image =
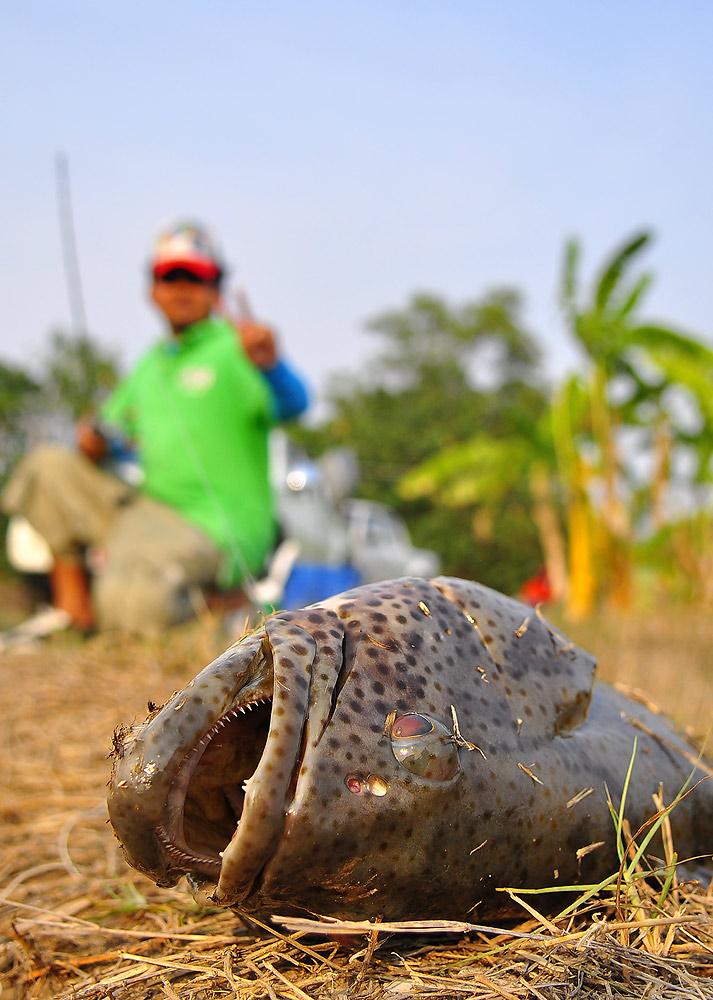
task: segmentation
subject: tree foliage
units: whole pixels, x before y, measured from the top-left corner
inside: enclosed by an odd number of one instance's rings
[[[416,294],[404,309],[383,314],[370,321],[368,329],[380,338],[381,346],[364,376],[333,383],[331,396],[334,415],[320,429],[300,431],[301,441],[314,455],[333,446],[350,446],[357,455],[362,477],[360,493],[365,498],[383,501],[396,507],[406,519],[415,542],[440,552],[445,572],[478,579],[500,589],[514,592],[525,577],[538,568],[541,559],[535,531],[528,516],[527,483],[515,479],[495,499],[491,494],[473,503],[446,506],[431,492],[408,498],[398,484],[413,468],[480,433],[493,440],[507,441],[518,428],[537,422],[548,403],[538,375],[539,349],[522,325],[520,296],[507,288],[491,292],[475,302],[453,307],[436,295]]]
[[[640,553],[656,551],[651,539],[659,533],[662,541],[672,537],[671,522],[700,510],[710,482],[713,447],[713,410],[710,388],[713,377],[713,352],[696,338],[675,329],[640,320],[638,313],[652,277],[631,272],[652,239],[647,231],[631,236],[606,259],[588,296],[579,287],[579,245],[573,240],[566,245],[560,298],[571,332],[587,355],[585,374],[571,376],[557,389],[553,401],[553,427],[570,523],[570,611],[587,615],[598,594],[625,608],[631,600]],[[637,551],[637,537],[647,540]],[[688,513],[680,504],[685,497]]]
[[[29,372],[0,362],[0,482],[6,478],[15,461],[33,445],[42,440],[71,440],[74,422],[83,413],[94,410],[117,381],[118,367],[114,357],[87,335],[74,337],[58,330],[49,336],[47,347],[35,372]]]
[[[44,360],[42,379],[49,406],[66,413],[74,421],[85,413],[95,410],[100,402],[107,396],[118,380],[118,366],[115,358],[88,335],[72,336],[62,331],[56,331],[51,334],[48,350]]]
[[[37,408],[40,386],[38,382],[21,369],[0,362],[0,483],[4,480],[8,471],[27,446],[27,413]]]

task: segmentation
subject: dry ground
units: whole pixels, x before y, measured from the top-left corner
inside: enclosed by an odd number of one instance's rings
[[[603,903],[591,914],[548,926],[524,913],[517,930],[533,938],[472,932],[435,936],[378,936],[353,937],[348,948],[317,938],[248,931],[231,912],[199,909],[183,886],[161,891],[127,867],[107,824],[104,800],[111,735],[115,725],[143,716],[147,698],[160,702],[185,683],[226,644],[213,620],[177,630],[161,643],[103,636],[84,641],[64,635],[32,651],[0,654],[0,843],[0,983],[2,1000],[17,998],[181,998],[285,998],[358,997],[511,998],[550,1000],[598,997],[713,998],[713,895],[707,887],[695,885],[672,891],[660,909],[652,896],[643,909],[617,915]],[[685,615],[632,620],[608,619],[569,630],[601,656],[604,675],[647,690],[682,722],[702,733],[710,723],[713,688],[713,624],[707,616],[690,612]]]

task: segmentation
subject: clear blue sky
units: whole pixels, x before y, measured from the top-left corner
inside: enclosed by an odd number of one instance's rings
[[[641,225],[653,228],[658,238],[648,261],[658,278],[645,310],[650,317],[676,322],[713,343],[713,128],[711,123],[713,6],[708,0],[561,0],[441,0],[248,2],[221,0],[106,3],[29,1],[3,5],[1,38],[3,237],[0,248],[4,309],[0,333],[0,359],[32,366],[51,328],[69,326],[54,189],[54,155],[61,149],[69,158],[78,249],[90,330],[129,365],[156,335],[159,321],[145,302],[144,267],[156,223],[174,214],[193,214],[214,224],[257,315],[276,324],[291,357],[319,390],[329,372],[360,366],[376,346],[363,321],[386,308],[400,307],[415,290],[433,290],[457,302],[480,295],[495,284],[519,287],[526,297],[525,320],[542,341],[552,374],[578,363],[557,311],[556,290],[563,243],[570,234],[582,238],[587,276],[614,244]]]

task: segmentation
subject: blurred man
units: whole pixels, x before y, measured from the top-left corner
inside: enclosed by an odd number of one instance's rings
[[[276,529],[268,472],[268,433],[275,422],[298,416],[308,405],[305,386],[280,357],[272,330],[247,319],[238,326],[220,314],[223,258],[210,232],[199,223],[181,221],[167,228],[158,238],[151,264],[151,298],[167,322],[167,335],[141,358],[102,407],[100,420],[82,420],[76,431],[81,454],[48,445],[31,452],[18,466],[1,499],[5,512],[23,515],[48,542],[54,558],[51,580],[53,602],[78,628],[118,628],[147,633],[191,616],[197,587],[233,587],[259,573],[274,543]],[[136,450],[142,478],[137,490],[93,464],[129,441]],[[87,548],[94,552],[91,594],[84,559]]]

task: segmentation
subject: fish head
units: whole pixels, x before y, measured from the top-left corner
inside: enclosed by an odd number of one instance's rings
[[[523,610],[485,588],[463,589],[458,581],[404,579],[358,588],[303,610],[278,613],[215,660],[157,713],[118,738],[109,794],[109,817],[129,863],[161,885],[173,885],[183,873],[207,887],[212,901],[252,912],[275,913],[275,906],[343,915],[418,913],[426,893],[437,907],[440,890],[433,873],[448,871],[465,850],[466,860],[479,841],[478,816],[472,807],[473,789],[487,787],[491,756],[496,757],[523,737],[520,696],[506,685],[494,655],[509,658],[510,631],[535,675],[539,668],[563,672],[556,688],[574,705],[591,682],[591,664],[565,653],[553,667],[551,638],[539,622],[517,636]],[[561,704],[546,704],[542,693],[533,729],[552,728]],[[500,637],[481,634],[475,615],[483,612],[494,625],[503,620]]]

